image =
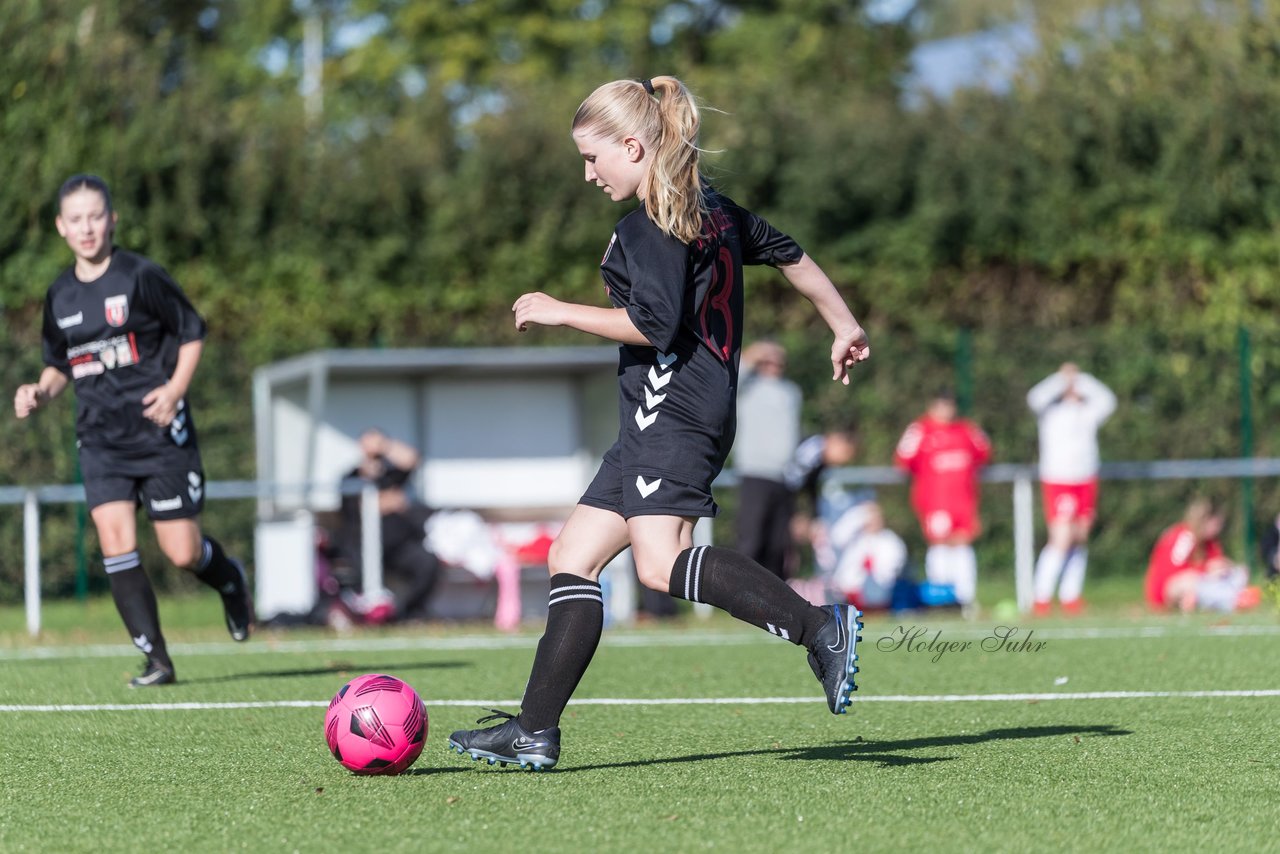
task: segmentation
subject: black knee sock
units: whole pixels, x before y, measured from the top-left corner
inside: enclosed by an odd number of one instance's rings
[[[569,573],[559,573],[551,577],[547,626],[538,646],[519,717],[520,724],[528,730],[537,731],[557,725],[563,711],[589,664],[599,643],[603,625],[603,601],[600,584]]]
[[[156,597],[147,575],[140,564],[138,553],[133,551],[123,555],[108,557],[104,556],[104,562],[114,602],[135,646],[146,654],[149,660],[172,670],[172,665],[160,627]]]
[[[673,568],[669,591],[672,596],[717,607],[737,618],[799,645],[809,646],[813,637],[828,619],[828,614],[799,595],[777,576],[759,564],[732,550],[710,546],[697,546],[681,552]]]
[[[220,544],[212,538],[206,536],[203,540],[203,551],[195,569],[195,575],[201,581],[224,595],[237,592],[242,582],[240,571],[226,556]]]

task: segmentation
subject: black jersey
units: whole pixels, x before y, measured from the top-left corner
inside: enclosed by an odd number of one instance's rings
[[[725,462],[734,436],[737,374],[743,322],[742,265],[794,263],[804,255],[794,240],[720,194],[709,190],[701,235],[689,245],[663,234],[641,208],[620,220],[600,267],[612,305],[626,310],[634,325],[653,343],[651,347],[623,345],[620,351],[620,437],[606,458],[626,475],[662,476],[707,490]]]
[[[180,401],[178,414],[168,427],[160,427],[142,416],[144,395],[166,383],[174,371],[180,345],[203,339],[207,326],[178,286],[162,268],[143,256],[115,248],[107,270],[93,282],[80,282],[72,267],[62,273],[49,288],[44,306],[43,343],[44,362],[71,377],[77,397],[77,435],[82,451],[96,451],[81,456],[85,477],[111,475],[145,475],[167,470],[199,468],[194,424],[187,401]]]

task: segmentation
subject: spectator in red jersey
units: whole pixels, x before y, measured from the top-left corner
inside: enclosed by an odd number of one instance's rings
[[[971,421],[959,418],[955,398],[949,390],[942,390],[930,401],[926,413],[908,426],[897,445],[894,462],[911,476],[910,502],[920,522],[928,546],[925,562],[926,577],[931,584],[952,586],[956,600],[965,609],[971,608],[975,599],[977,568],[972,543],[980,532],[978,472],[991,458],[991,445],[985,433]]]
[[[1190,503],[1182,521],[1164,530],[1153,549],[1145,580],[1146,603],[1159,610],[1177,608],[1186,613],[1198,609],[1228,612],[1256,606],[1260,600],[1260,588],[1248,586],[1248,571],[1225,556],[1219,539],[1225,520],[1223,509],[1212,499],[1198,498]]]

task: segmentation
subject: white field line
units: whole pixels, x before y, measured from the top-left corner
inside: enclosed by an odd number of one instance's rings
[[[455,637],[339,638],[307,640],[265,640],[241,645],[232,642],[180,643],[169,645],[170,652],[183,656],[297,653],[340,653],[395,651],[472,651],[535,648],[537,636],[464,635]],[[1083,640],[1168,638],[1213,638],[1280,635],[1280,625],[1200,626],[1165,625],[1157,626],[1040,628],[1033,626],[1018,626],[1018,640],[1030,635],[1039,640]],[[777,642],[778,638],[762,632],[675,630],[663,633],[606,632],[601,642],[606,646],[643,648],[647,647],[726,646]],[[0,661],[135,657],[139,654],[133,646],[97,644],[0,649]],[[978,640],[992,636],[995,626],[988,628],[965,625],[877,621],[863,632],[865,642],[873,643],[882,637],[901,637],[900,629],[923,629],[931,636],[940,630],[946,640]]]
[[[1033,702],[1072,700],[1261,698],[1280,698],[1280,689],[1245,690],[1151,691],[1110,691],[1059,693],[1016,693],[859,696],[853,704],[875,703]],[[273,701],[49,705],[0,705],[0,713],[136,711],[189,711],[327,707],[328,701],[296,700]],[[570,705],[587,706],[767,705],[818,704],[821,700],[815,697],[737,697],[733,698],[599,698],[571,700]],[[464,707],[519,706],[519,699],[495,700],[468,699],[464,700],[432,700],[427,702],[427,707]]]

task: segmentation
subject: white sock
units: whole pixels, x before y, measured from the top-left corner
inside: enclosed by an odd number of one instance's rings
[[[1087,563],[1088,549],[1084,546],[1077,546],[1071,550],[1067,558],[1058,592],[1060,601],[1065,602],[1071,602],[1081,598]]]
[[[934,544],[928,547],[926,552],[925,563],[926,578],[930,583],[940,585],[948,585],[952,583],[952,579],[946,559],[947,546]]]
[[[963,605],[971,604],[976,599],[977,566],[976,561],[976,555],[972,547],[968,545],[951,546],[951,553],[948,562],[952,572],[957,601]]]
[[[1059,573],[1063,567],[1064,556],[1061,551],[1046,544],[1042,550],[1035,565],[1033,588],[1033,597],[1035,602],[1049,602],[1052,598],[1054,588],[1057,584]]]

